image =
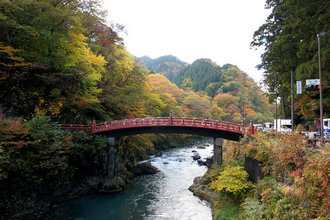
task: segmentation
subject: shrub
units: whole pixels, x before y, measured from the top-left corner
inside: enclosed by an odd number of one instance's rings
[[[217,192],[225,192],[231,194],[233,194],[236,198],[240,198],[241,194],[242,195],[249,189],[254,185],[248,181],[248,176],[247,172],[243,170],[243,167],[239,166],[232,166],[228,165],[220,174],[215,180],[210,183],[211,188],[215,190]]]
[[[308,147],[303,137],[297,134],[284,135],[274,134],[258,134],[258,136],[244,138],[241,142],[242,151],[242,156],[248,156],[263,162],[263,172],[266,178],[259,183],[256,188],[255,198],[260,199],[265,206],[263,214],[265,218],[278,219],[310,219],[318,217],[326,217],[330,211],[330,195],[329,178],[330,152],[329,148],[317,149]]]
[[[265,208],[265,204],[263,203],[261,203],[261,201],[255,198],[249,198],[251,197],[247,198],[246,198],[244,203],[241,206],[243,210],[243,211],[240,217],[241,219],[258,220],[263,219],[264,214],[263,213]]]

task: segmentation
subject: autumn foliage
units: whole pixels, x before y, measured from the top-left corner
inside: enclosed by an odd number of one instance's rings
[[[248,173],[240,166],[233,166],[227,165],[222,172],[220,172],[219,176],[217,176],[215,180],[211,182],[210,186],[213,189],[217,192],[224,192],[231,193],[236,196],[240,196],[241,195],[252,187],[253,185],[251,182],[247,181],[248,177]]]
[[[263,216],[274,219],[310,219],[318,217],[327,217],[330,211],[329,206],[330,191],[329,182],[330,151],[328,147],[322,148],[313,148],[308,146],[304,138],[298,134],[283,135],[271,134],[258,134],[258,137],[247,137],[241,141],[242,150],[241,154],[261,161],[263,165],[263,172],[266,178],[257,185],[255,195],[260,201],[257,208],[263,207]],[[245,206],[251,208],[252,202],[246,202]],[[283,209],[284,204],[287,208]]]

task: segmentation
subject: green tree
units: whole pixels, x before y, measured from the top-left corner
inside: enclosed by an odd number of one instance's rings
[[[5,68],[6,77],[1,77],[0,85],[3,90],[0,99],[6,109],[13,113],[27,117],[44,114],[52,115],[65,120],[77,120],[79,113],[85,104],[98,103],[97,94],[101,93],[96,84],[101,80],[101,73],[105,64],[103,57],[93,54],[86,44],[86,38],[83,34],[80,17],[81,10],[79,1],[34,1],[1,1],[0,6],[0,26],[2,30],[0,36],[1,48],[11,47],[15,51],[15,55],[20,58],[20,62],[28,64],[21,67],[14,66]],[[8,51],[1,50],[1,53],[10,58]]]
[[[290,74],[292,70],[295,75],[295,80],[303,80],[311,78],[318,78],[318,54],[316,34],[329,31],[329,2],[321,0],[312,1],[302,0],[297,1],[291,0],[280,1],[276,0],[266,0],[266,8],[273,9],[265,23],[255,32],[251,46],[256,47],[264,47],[265,51],[262,56],[262,62],[259,67],[265,69],[265,77],[264,82],[268,88],[270,102],[275,99],[275,87],[277,87],[282,101],[282,117],[286,117],[287,107],[291,96],[290,89]],[[329,56],[328,36],[322,39],[322,44],[323,54],[322,52],[323,63],[322,67],[324,72],[329,72],[328,60]],[[329,97],[329,92],[327,83],[324,86],[325,97]],[[303,96],[310,96],[310,94],[305,93],[296,97],[299,99],[308,100]],[[275,73],[279,73],[276,86],[274,82]],[[329,81],[329,74],[325,74],[324,83]],[[315,107],[313,116],[318,115],[319,109]],[[300,102],[300,108],[307,104],[306,102]],[[315,97],[313,102],[317,102],[317,97]],[[329,107],[325,107],[326,113]],[[326,99],[325,104],[329,101]]]
[[[218,82],[212,82],[206,87],[205,92],[209,95],[207,96],[214,97],[218,92],[219,94],[219,90],[221,87],[222,83]],[[221,92],[223,92],[222,89]]]
[[[184,79],[182,84],[181,87],[183,89],[187,89],[185,90],[190,89],[192,89],[193,84],[190,78],[189,77]]]
[[[191,64],[192,65],[186,67],[186,68],[179,72],[177,76],[173,78],[173,82],[182,87],[183,82],[185,78],[190,78],[193,84],[192,89],[195,91],[204,91],[208,85],[212,82],[218,82],[222,83],[223,77],[223,75],[220,67],[215,63],[209,59],[199,59],[195,61]]]
[[[196,93],[194,93],[187,95],[184,99],[184,103],[188,108],[190,111],[188,112],[188,116],[192,117],[205,118],[209,116],[209,110],[211,106],[210,97]]]
[[[226,117],[226,113],[222,110],[224,109],[222,109],[216,105],[214,105],[211,107],[210,116],[209,118],[216,120],[222,120]]]

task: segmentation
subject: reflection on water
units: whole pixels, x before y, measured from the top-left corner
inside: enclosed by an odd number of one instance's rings
[[[199,166],[192,158],[192,150],[196,150],[201,155],[202,159],[210,156],[213,146],[209,145],[206,149],[197,149],[196,146],[172,150],[164,153],[161,157],[152,157],[150,162],[162,172],[152,175],[142,176],[135,178],[127,189],[121,192],[109,195],[91,195],[78,199],[69,201],[60,205],[55,211],[53,219],[97,220],[125,220],[132,219],[136,220],[140,219],[151,220],[173,219],[186,220],[207,220],[212,218],[210,205],[206,202],[194,196],[187,188],[193,183],[194,177],[203,175],[207,169],[205,166]]]

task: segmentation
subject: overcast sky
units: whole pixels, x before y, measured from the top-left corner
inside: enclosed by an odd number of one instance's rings
[[[262,71],[259,71],[254,67],[260,63],[260,58],[261,50],[250,49],[250,43],[253,38],[253,33],[264,23],[270,11],[263,8],[266,0],[104,0],[104,7],[108,12],[110,21],[124,25],[128,35],[123,35],[125,44],[128,51],[133,55],[139,57],[147,55],[152,58],[156,58],[166,55],[173,55],[186,62],[190,63],[199,58],[209,58],[221,66],[227,63],[236,65],[250,76],[258,83],[262,78]]]

